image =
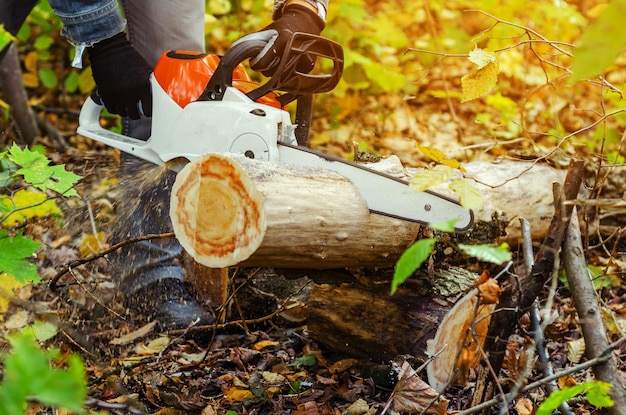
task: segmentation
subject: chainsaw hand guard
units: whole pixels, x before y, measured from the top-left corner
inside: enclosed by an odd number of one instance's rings
[[[254,101],[270,92],[283,92],[278,99],[283,106],[297,99],[306,96],[330,91],[336,86],[342,75],[344,59],[342,49],[340,45],[320,36],[298,32],[293,35],[283,53],[272,77],[264,84],[246,94],[250,99]],[[262,40],[250,40],[234,44],[221,59],[219,64],[199,100],[216,101],[222,100],[227,87],[232,86],[233,78],[233,70],[242,62],[258,55],[267,44]],[[333,67],[321,74],[315,71],[308,73],[298,71],[299,64],[302,59],[314,62],[321,60],[331,61]]]

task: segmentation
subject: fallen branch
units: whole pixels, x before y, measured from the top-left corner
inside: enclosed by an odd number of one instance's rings
[[[157,234],[150,234],[135,238],[130,239],[117,243],[102,251],[84,258],[81,258],[64,264],[57,274],[52,278],[49,284],[51,291],[55,292],[58,287],[57,284],[60,279],[74,268],[94,261],[97,259],[102,258],[111,253],[125,246],[138,242],[148,240],[173,238],[175,236],[173,232]]]
[[[574,214],[566,232],[562,254],[568,281],[579,319],[588,357],[593,358],[602,355],[608,346],[606,331],[600,308],[597,301],[597,294],[589,277],[589,273],[585,259],[583,245],[577,218]],[[606,361],[594,366],[594,373],[597,379],[614,385],[609,394],[615,403],[613,407],[608,408],[608,413],[612,415],[626,414],[626,399],[615,361],[610,355]]]

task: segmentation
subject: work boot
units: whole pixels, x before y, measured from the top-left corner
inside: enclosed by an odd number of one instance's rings
[[[117,278],[121,295],[128,314],[139,321],[151,321],[158,320],[162,330],[184,329],[196,321],[196,325],[204,325],[213,323],[212,315],[198,303],[185,284],[185,272],[182,265],[182,247],[174,237],[141,241],[130,244],[110,254],[108,258],[112,266],[112,273]],[[113,242],[123,241],[151,234],[159,234],[173,232],[169,214],[169,204],[171,188],[176,176],[173,172],[126,154],[122,152],[119,176],[120,182],[116,211],[118,219],[112,231]],[[149,119],[133,120],[123,119],[125,134],[145,140],[149,135]]]
[[[180,330],[185,329],[192,325],[197,326],[209,325],[213,323],[213,318],[195,299],[182,281],[172,278],[166,278],[143,287],[135,292],[124,296],[124,303],[128,310],[131,310],[137,320],[151,321],[156,320],[162,330]]]

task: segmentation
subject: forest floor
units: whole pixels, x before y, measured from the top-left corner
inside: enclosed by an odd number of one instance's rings
[[[210,414],[376,414],[396,412],[419,412],[420,393],[397,381],[398,370],[411,356],[400,356],[392,362],[374,362],[325,349],[309,336],[306,318],[306,286],[315,283],[304,277],[293,282],[274,270],[231,269],[231,301],[215,313],[222,315],[224,324],[215,330],[194,330],[176,334],[158,333],[153,324],[143,325],[133,320],[132,310],[124,310],[115,291],[116,276],[103,258],[72,270],[61,278],[54,293],[48,285],[65,263],[103,250],[111,243],[108,232],[125,212],[116,211],[116,200],[130,190],[116,178],[120,153],[74,134],[81,98],[68,97],[62,105],[56,96],[44,96],[37,100],[38,114],[60,133],[61,141],[49,136],[42,137],[50,159],[85,177],[76,187],[81,199],[62,202],[65,217],[28,223],[26,233],[45,242],[36,261],[44,283],[19,288],[0,326],[3,335],[42,318],[57,324],[59,332],[49,343],[82,356],[88,374],[90,405],[112,413]],[[424,167],[430,163],[415,147],[415,142],[436,148],[458,161],[495,160],[500,158],[537,159],[563,169],[571,155],[584,158],[597,167],[599,151],[581,141],[558,146],[552,137],[530,131],[549,131],[552,127],[545,118],[526,119],[523,131],[516,129],[515,123],[480,100],[461,104],[425,94],[411,99],[390,94],[364,98],[355,93],[339,99],[325,98],[313,126],[312,146],[332,154],[351,157],[355,148],[384,156],[395,153],[407,167]],[[591,264],[610,272],[609,282],[599,289],[599,299],[617,322],[626,309],[626,285],[623,277],[626,254],[622,212],[611,225],[618,233],[604,240],[589,236],[587,256]],[[550,358],[557,369],[572,365],[567,346],[580,337],[580,328],[569,292],[560,284],[555,300],[553,321],[545,328]],[[570,133],[596,121],[598,117],[575,108],[584,108],[588,103],[569,101],[558,109],[559,125]],[[475,390],[472,377],[468,383],[446,389],[447,414],[468,410]],[[544,388],[528,391],[514,400],[510,414],[531,415],[545,396]],[[298,315],[275,312],[296,293],[304,308]],[[605,413],[580,399],[570,403],[576,415]],[[395,374],[374,380],[370,373],[373,363]],[[624,349],[616,350],[624,383],[626,383]],[[462,265],[479,271],[487,265],[465,260]],[[36,404],[31,404],[28,414],[51,413]],[[590,370],[575,374],[576,382],[592,378]],[[603,196],[622,197],[617,184]],[[535,367],[527,381],[541,378],[540,368]],[[291,284],[293,292],[278,291],[277,285]],[[5,138],[16,136],[11,125],[7,125]],[[499,376],[506,389],[508,373],[505,369]],[[527,339],[529,335],[518,328],[516,338]],[[609,331],[612,341],[621,335],[621,330]],[[623,155],[626,151],[623,143],[614,148]],[[426,413],[444,413],[439,406]],[[331,115],[337,106],[343,108],[339,115]],[[495,405],[490,411],[497,414],[501,406]],[[101,231],[103,240],[93,237]],[[427,380],[424,370],[417,374]],[[515,252],[514,262],[522,261]],[[596,170],[590,167],[590,180]]]

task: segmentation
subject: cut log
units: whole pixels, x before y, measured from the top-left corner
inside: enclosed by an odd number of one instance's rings
[[[178,175],[173,187],[170,214],[176,235],[185,249],[198,263],[215,268],[235,265],[322,269],[346,267],[391,266],[416,237],[420,225],[370,213],[366,203],[349,180],[329,170],[251,160],[242,156],[209,154],[188,164]]]
[[[223,155],[208,154],[191,162],[178,174],[172,189],[170,213],[174,231],[183,248],[199,263],[208,267],[217,268],[234,265],[248,258],[259,246],[264,236],[266,227],[262,196],[250,180],[249,176],[240,164]]]
[[[326,284],[315,286],[307,304],[307,326],[312,338],[329,349],[344,354],[369,358],[383,362],[393,358],[400,354],[410,354],[425,362],[428,357],[428,348],[427,341],[433,339],[443,319],[462,295],[472,288],[479,276],[459,268],[436,272],[432,278],[425,272],[419,272],[419,277],[412,278],[402,285],[394,295],[390,295],[390,280],[379,280],[367,287],[359,284],[335,286]]]

